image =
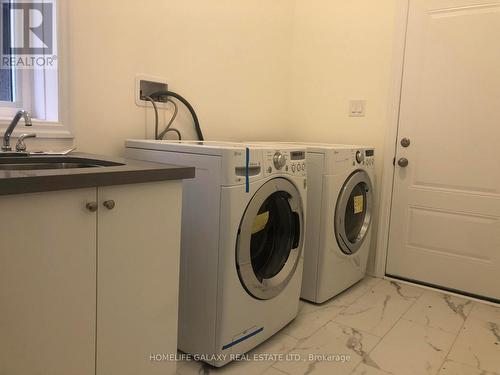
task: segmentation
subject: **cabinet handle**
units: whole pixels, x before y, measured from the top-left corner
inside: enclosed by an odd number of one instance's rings
[[[110,210],[113,210],[115,208],[115,204],[116,205],[114,200],[108,200],[104,202],[103,201],[103,206]]]
[[[88,211],[92,212],[96,212],[98,210],[98,206],[97,202],[90,202],[86,204],[86,207]]]

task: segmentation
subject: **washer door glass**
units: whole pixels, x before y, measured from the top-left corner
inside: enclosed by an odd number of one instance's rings
[[[302,203],[299,192],[291,182],[282,178],[276,178],[263,185],[249,203],[241,222],[238,235],[236,255],[238,273],[242,284],[249,294],[258,299],[271,299],[278,295],[286,286],[295,273],[299,261],[303,238],[303,216]]]
[[[335,215],[335,234],[339,245],[342,251],[346,254],[355,254],[361,247],[366,237],[371,221],[372,199],[372,185],[368,174],[364,171],[357,171],[349,177],[341,190],[337,203]]]

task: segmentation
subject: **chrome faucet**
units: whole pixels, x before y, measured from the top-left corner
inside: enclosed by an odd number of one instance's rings
[[[31,115],[26,111],[22,110],[17,112],[9,126],[5,132],[3,139],[2,151],[7,152],[13,151],[12,150],[12,148],[10,144],[10,140],[12,133],[17,125],[21,118],[23,118],[25,122],[25,126],[29,126],[28,127],[32,126],[32,124]]]

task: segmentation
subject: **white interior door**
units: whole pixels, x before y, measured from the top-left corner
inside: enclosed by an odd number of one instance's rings
[[[387,274],[494,299],[500,300],[500,46],[500,1],[481,0],[411,0],[407,34],[402,95],[387,270]],[[407,148],[398,143],[407,137],[412,142]],[[402,157],[410,161],[407,167],[397,165]]]

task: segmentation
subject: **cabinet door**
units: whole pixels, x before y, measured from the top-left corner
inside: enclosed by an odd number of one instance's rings
[[[174,374],[176,370],[176,363],[163,361],[157,362],[149,360],[151,355],[176,353],[177,340],[178,290],[179,277],[180,233],[182,183],[178,181],[98,188],[99,207],[98,224],[98,262],[97,375],[123,375]],[[102,203],[113,200],[114,208],[106,208]]]
[[[86,203],[96,200],[96,189],[77,190],[5,196],[0,198],[0,374],[19,375],[87,375],[95,373],[96,262],[96,214],[86,210]]]

